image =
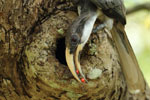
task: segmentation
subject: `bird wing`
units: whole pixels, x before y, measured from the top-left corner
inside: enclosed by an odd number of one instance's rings
[[[96,5],[96,6],[102,10],[104,14],[111,18],[113,18],[118,21],[120,21],[124,26],[126,23],[126,16],[125,18],[126,12],[125,7],[123,3],[123,0],[89,0]]]

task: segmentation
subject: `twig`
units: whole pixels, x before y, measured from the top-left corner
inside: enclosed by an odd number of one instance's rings
[[[140,4],[128,9],[127,11],[127,15],[141,10],[150,10],[150,2],[145,2],[147,3]]]

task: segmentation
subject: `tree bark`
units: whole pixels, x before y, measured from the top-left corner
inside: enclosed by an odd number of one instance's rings
[[[113,41],[110,33],[105,30],[100,31],[98,34],[92,34],[81,55],[81,63],[83,71],[89,77],[94,70],[99,70],[100,74],[95,78],[91,78],[87,84],[82,84],[76,81],[69,70],[66,64],[65,59],[65,46],[64,39],[66,31],[68,27],[77,16],[76,12],[73,11],[74,5],[68,0],[0,0],[0,100],[134,100],[139,96],[128,93],[125,81],[120,67],[118,55]],[[149,100],[148,97],[150,95],[147,95],[147,100]]]

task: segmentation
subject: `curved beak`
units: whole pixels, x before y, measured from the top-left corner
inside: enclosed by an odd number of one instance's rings
[[[82,50],[83,49],[83,45],[81,44],[79,44],[76,49],[75,52],[76,53],[70,53],[69,47],[68,49],[66,46],[66,61],[69,68],[71,72],[75,79],[79,81],[80,82],[84,82],[82,83],[88,82],[85,77],[82,71],[80,64],[79,58],[79,54]]]
[[[70,51],[67,47],[66,49],[66,61],[69,68],[74,77],[80,82],[81,82],[76,72],[76,70],[74,62],[74,55],[69,53],[71,52]]]
[[[75,58],[74,56],[75,60],[75,64],[77,68],[78,69],[80,74],[85,81],[88,82],[85,77],[82,71],[80,63],[80,53],[82,50],[84,46],[83,44],[79,44],[77,47],[76,51],[75,52]]]

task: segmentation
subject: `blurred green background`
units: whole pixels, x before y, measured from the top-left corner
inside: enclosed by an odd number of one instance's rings
[[[134,13],[127,15],[127,20],[126,31],[130,42],[133,48],[137,58],[142,71],[149,85],[150,85],[150,10],[140,10],[142,11],[138,11]],[[146,2],[150,2],[150,0],[124,0],[126,8],[129,9],[127,8],[134,7],[136,5]]]

